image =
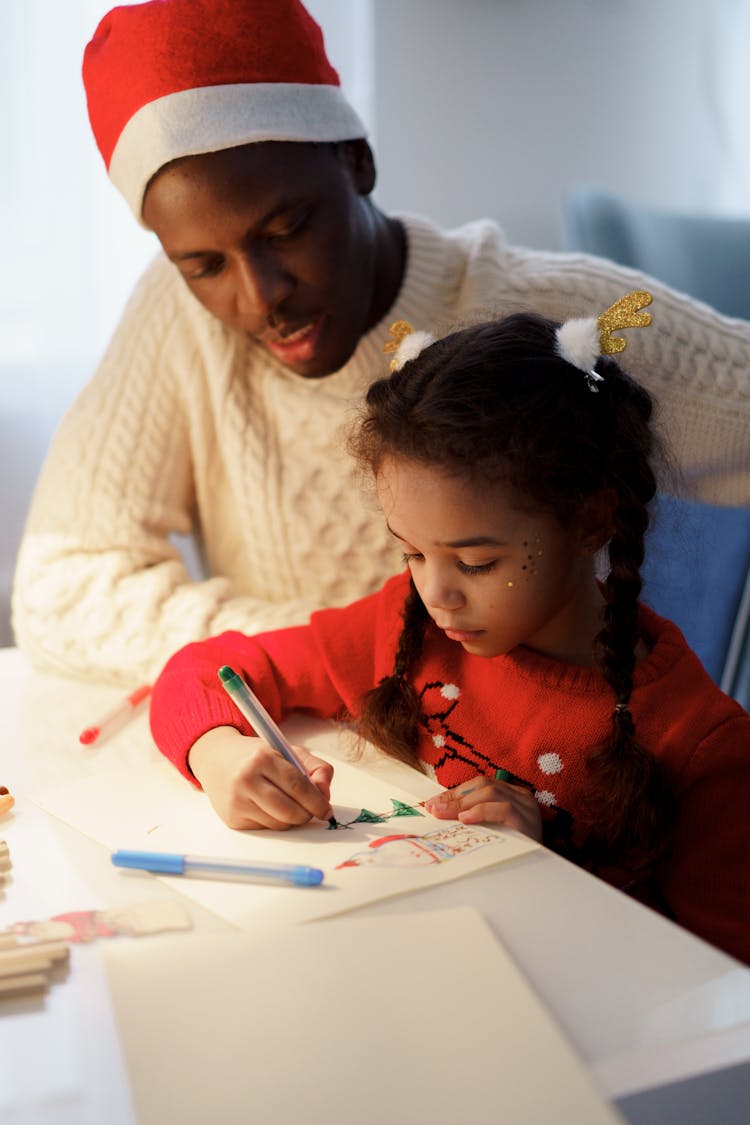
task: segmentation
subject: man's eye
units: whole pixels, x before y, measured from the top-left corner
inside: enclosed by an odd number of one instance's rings
[[[279,224],[275,227],[269,228],[265,238],[269,241],[281,241],[289,239],[301,234],[307,226],[310,216],[309,211],[304,211],[288,221]]]
[[[220,273],[224,265],[224,259],[219,256],[207,259],[199,266],[184,275],[189,280],[200,280],[213,277]]]

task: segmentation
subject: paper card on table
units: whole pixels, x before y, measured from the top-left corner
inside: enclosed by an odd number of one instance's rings
[[[496,864],[537,848],[537,843],[519,834],[437,820],[418,807],[418,797],[363,766],[337,759],[331,796],[335,815],[345,827],[333,832],[324,821],[285,832],[240,832],[228,828],[216,815],[204,794],[190,786],[163,758],[146,763],[137,771],[108,771],[32,796],[36,804],[113,850],[120,848],[307,864],[325,870],[324,885],[308,889],[253,885],[164,876],[176,890],[239,927],[310,920],[347,911],[367,903],[447,881]],[[144,878],[138,873],[123,873],[123,877]]]
[[[393,916],[328,920],[313,927],[292,927],[269,942],[251,933],[197,936],[105,950],[105,962],[139,1122],[148,1125],[251,1121],[321,1125],[350,1120],[366,1125],[387,1121],[410,1122],[534,1125],[557,1121],[588,1125],[611,1125],[622,1120],[596,1090],[586,1068],[478,912],[468,907]],[[184,1019],[184,997],[188,993],[198,1020]]]

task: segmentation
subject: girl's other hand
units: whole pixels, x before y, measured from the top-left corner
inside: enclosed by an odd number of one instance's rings
[[[466,824],[499,824],[519,831],[540,842],[542,838],[542,821],[540,807],[531,789],[527,786],[485,777],[479,777],[435,796],[424,802],[424,806],[430,814],[440,819],[454,819]]]
[[[314,817],[327,819],[330,814],[330,787],[334,767],[298,746],[293,748],[310,777],[303,775],[260,738],[244,736],[233,727],[217,727],[202,736],[192,745],[187,762],[220,818],[231,828],[282,830],[307,823]]]

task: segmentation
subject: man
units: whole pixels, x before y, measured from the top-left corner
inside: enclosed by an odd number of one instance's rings
[[[345,603],[378,587],[400,562],[373,505],[364,497],[346,449],[346,428],[368,383],[385,371],[388,327],[399,318],[436,333],[479,315],[529,308],[559,320],[602,311],[631,288],[649,288],[656,329],[628,347],[627,366],[657,395],[673,448],[694,496],[726,503],[750,502],[750,325],[725,319],[652,281],[597,259],[511,249],[496,226],[484,220],[445,234],[425,220],[385,215],[372,203],[376,167],[361,123],[342,95],[317,26],[297,0],[162,0],[114,9],[101,23],[85,53],[84,74],[91,124],[110,175],[142,224],[154,230],[164,249],[138,285],[99,369],[68,414],[51,448],[36,490],[18,560],[13,607],[17,641],[39,667],[126,684],[153,677],[171,651],[190,640],[231,627],[250,633],[303,620],[317,606]],[[171,534],[193,533],[201,545],[208,578],[190,582]]]

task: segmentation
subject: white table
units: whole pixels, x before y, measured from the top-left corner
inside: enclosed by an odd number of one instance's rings
[[[369,906],[358,913],[390,913],[468,904],[479,909],[588,1064],[599,1086],[633,1123],[730,1125],[750,1120],[750,970],[542,848],[501,867],[421,893]],[[148,739],[145,714],[93,752],[79,747],[76,734],[123,694],[115,689],[34,673],[15,649],[0,650],[0,784],[8,785],[18,800],[15,815],[0,821],[0,835],[11,846],[14,878],[0,897],[0,927],[24,917],[42,918],[63,910],[116,906],[132,900],[132,887],[117,876],[103,847],[40,811],[24,795],[38,788],[73,780],[94,767],[99,756],[126,754],[135,741]],[[97,944],[74,947],[69,978],[51,989],[43,1000],[6,1003],[0,1022],[0,1120],[39,1125],[135,1125]],[[226,930],[228,925],[191,901],[189,911],[197,932]],[[174,895],[154,879],[139,883],[139,897]],[[727,1101],[722,1116],[715,1109]]]

